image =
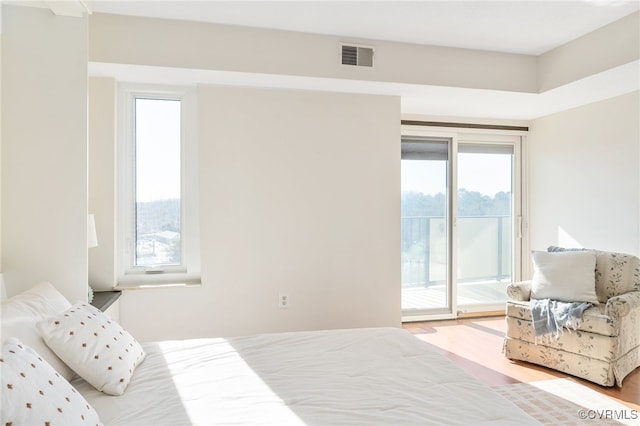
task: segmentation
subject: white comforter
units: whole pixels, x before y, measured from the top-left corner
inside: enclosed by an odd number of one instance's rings
[[[524,425],[537,423],[517,407],[471,377],[447,359],[404,330],[388,328],[269,334],[247,337],[185,340],[143,344],[148,357],[136,370],[124,395],[117,397],[102,394],[79,378],[72,383],[97,411],[105,425],[209,425],[213,424],[234,425],[456,425]]]

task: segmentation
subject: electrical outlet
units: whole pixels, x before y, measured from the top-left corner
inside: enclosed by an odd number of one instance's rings
[[[278,295],[278,304],[279,308],[284,309],[288,308],[290,304],[290,299],[288,293],[284,292],[279,292]]]

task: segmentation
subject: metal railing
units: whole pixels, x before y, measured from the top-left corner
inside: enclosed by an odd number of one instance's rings
[[[457,282],[498,281],[509,279],[512,274],[512,220],[510,215],[493,215],[489,216],[462,216],[457,218]],[[403,287],[419,287],[445,283],[447,279],[447,233],[445,216],[412,216],[401,218],[402,282]]]

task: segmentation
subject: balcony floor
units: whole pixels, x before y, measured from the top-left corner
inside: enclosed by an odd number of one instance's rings
[[[509,282],[473,282],[471,283],[458,283],[458,305],[470,305],[482,303],[495,303],[506,302],[506,287]],[[427,287],[414,287],[402,289],[402,310],[423,309],[430,309],[446,307],[446,286],[444,285],[434,285]]]

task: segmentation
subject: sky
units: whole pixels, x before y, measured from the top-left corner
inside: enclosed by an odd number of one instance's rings
[[[458,170],[458,187],[471,191],[476,191],[493,197],[497,192],[511,192],[512,170],[512,155],[504,154],[483,154],[459,153]],[[445,194],[447,175],[446,167],[447,161],[442,161],[403,160],[401,170],[402,190],[410,192],[421,192],[427,195],[434,195],[440,192]]]
[[[176,198],[180,198],[181,181],[180,177],[181,151],[180,139],[181,105],[179,100],[158,100],[136,99],[136,157],[145,161],[136,161],[136,201],[150,201]]]

